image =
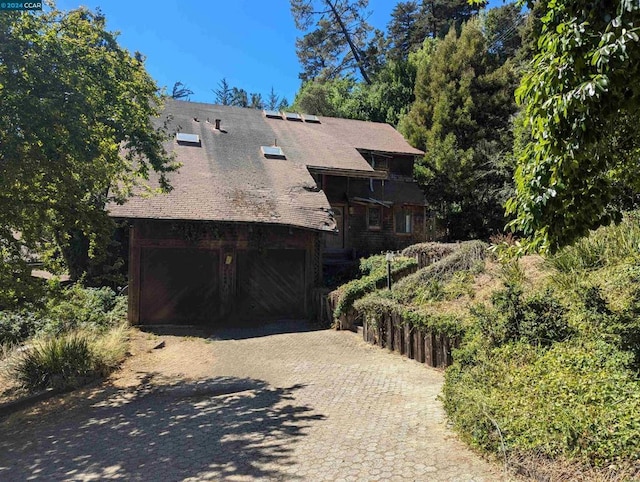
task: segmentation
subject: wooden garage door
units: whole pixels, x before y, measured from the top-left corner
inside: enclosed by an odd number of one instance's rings
[[[237,258],[237,298],[236,305],[238,314],[243,318],[256,318],[256,319],[280,317],[300,318],[305,316],[305,250],[271,249],[259,251],[239,251]]]
[[[142,324],[207,324],[215,319],[219,308],[219,256],[218,251],[175,248],[144,248],[141,252],[140,320]]]

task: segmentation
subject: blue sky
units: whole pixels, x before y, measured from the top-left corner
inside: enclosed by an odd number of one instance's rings
[[[69,10],[82,5],[94,9],[99,6],[106,17],[109,30],[120,32],[119,43],[132,52],[139,51],[146,56],[146,68],[160,86],[166,86],[169,92],[175,81],[181,81],[193,91],[192,101],[214,102],[214,92],[222,78],[226,78],[230,85],[267,96],[272,87],[279,96],[286,96],[290,104],[300,86],[298,75],[300,68],[295,52],[295,39],[301,33],[296,30],[289,6],[289,0],[219,0],[215,1],[175,0],[152,1],[146,0],[56,0],[56,6],[62,10]],[[393,0],[370,0],[368,9],[372,12],[369,22],[375,27],[385,30],[392,10],[397,2]],[[492,4],[502,4],[500,0],[492,0]]]

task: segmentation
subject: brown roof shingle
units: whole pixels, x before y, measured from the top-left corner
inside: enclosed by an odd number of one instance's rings
[[[335,230],[335,223],[330,212],[330,206],[323,192],[318,190],[306,166],[318,166],[367,172],[373,172],[372,168],[358,152],[356,148],[412,154],[421,153],[410,147],[398,132],[389,125],[322,117],[319,124],[266,118],[260,110],[168,100],[161,121],[170,118],[168,126],[169,130],[200,135],[201,147],[179,144],[173,139],[166,143],[167,150],[175,154],[182,167],[168,177],[174,190],[166,194],[160,194],[149,197],[134,196],[123,205],[112,204],[108,208],[111,216],[125,218],[204,220],[280,224],[318,230]],[[286,159],[265,159],[259,147],[275,144],[283,148]],[[214,119],[221,119],[221,131],[214,128]]]

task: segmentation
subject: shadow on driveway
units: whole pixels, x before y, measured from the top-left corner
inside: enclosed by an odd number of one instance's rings
[[[283,475],[279,469],[292,464],[291,451],[311,421],[324,419],[323,415],[313,414],[311,408],[294,404],[293,393],[303,385],[295,385],[288,388],[274,388],[259,380],[222,377],[203,380],[174,382],[153,379],[157,375],[148,375],[140,386],[129,390],[109,386],[96,389],[85,399],[79,398],[73,407],[60,409],[55,413],[42,416],[37,413],[23,416],[3,427],[0,442],[0,480],[83,480],[113,478],[132,480],[181,480],[191,478],[219,479],[227,477],[277,479]]]
[[[290,333],[301,333],[321,330],[327,328],[318,326],[307,320],[278,320],[242,321],[228,319],[217,327],[192,325],[164,325],[138,326],[143,331],[148,332],[161,336],[187,336],[220,340],[238,340]]]

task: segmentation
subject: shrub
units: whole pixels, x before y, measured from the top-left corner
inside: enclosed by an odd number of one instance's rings
[[[402,251],[402,255],[408,257],[422,256],[425,257],[433,262],[437,261],[447,256],[457,250],[461,246],[456,243],[447,243],[427,242],[425,243],[420,243],[409,246]]]
[[[573,245],[566,247],[554,255],[548,258],[548,262],[551,267],[562,273],[575,271],[596,269],[625,260],[640,260],[640,224],[638,220],[638,211],[627,215],[621,224],[616,226],[602,227],[595,231],[588,237],[582,238]]]
[[[42,328],[45,333],[53,335],[79,329],[92,329],[105,330],[111,327],[117,326],[126,320],[127,308],[127,302],[126,297],[116,295],[114,291],[108,287],[96,288],[86,288],[78,284],[63,290],[58,295],[51,298],[47,303],[47,307],[49,322]]]
[[[394,291],[394,295],[400,302],[408,302],[413,299],[414,295],[422,289],[427,284],[436,281],[440,282],[449,280],[456,272],[463,271],[477,271],[481,270],[485,260],[489,253],[487,244],[480,241],[471,241],[460,244],[458,249],[439,261],[419,270],[415,273],[404,278],[395,285]]]
[[[334,314],[336,318],[349,311],[356,300],[380,287],[385,286],[387,275],[386,260],[382,264],[379,259],[386,259],[381,255],[375,255],[373,260],[364,260],[361,265],[367,273],[362,277],[345,284],[340,287],[337,291],[339,295]],[[416,260],[412,258],[402,257],[396,257],[392,263],[392,276],[396,276],[409,269],[414,268],[417,264]]]
[[[571,340],[557,343],[549,349],[540,349],[524,343],[507,344],[476,358],[473,366],[463,366],[457,361],[447,371],[443,396],[445,407],[450,418],[468,441],[483,449],[499,453],[504,449],[511,454],[533,453],[551,458],[564,457],[600,466],[627,460],[636,460],[640,449],[640,386],[629,366],[630,356],[602,340],[586,341]]]
[[[549,346],[555,342],[564,340],[570,336],[572,332],[569,326],[566,310],[554,296],[552,291],[546,290],[525,297],[520,286],[509,286],[503,290],[499,290],[492,295],[493,307],[476,306],[471,310],[478,327],[491,345],[497,346],[510,342],[522,341],[534,345]]]
[[[30,390],[34,390],[46,388],[62,388],[78,386],[86,379],[95,375],[95,363],[90,349],[88,336],[77,333],[73,333],[54,338],[48,338],[36,341],[24,351],[17,361],[12,370],[17,381],[24,387]]]
[[[78,387],[90,379],[100,376],[105,376],[118,366],[127,353],[128,328],[122,325],[101,334],[83,331],[68,332],[56,337],[46,337],[35,340],[16,356],[10,366],[10,372],[18,383],[28,390],[37,390],[47,388],[61,389]]]
[[[0,345],[9,344],[17,344],[22,342],[36,333],[47,323],[47,320],[42,318],[41,314],[34,310],[28,309],[23,309],[19,311],[0,311]]]

